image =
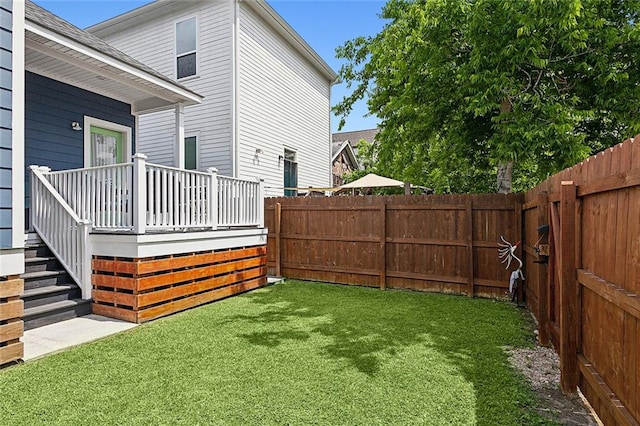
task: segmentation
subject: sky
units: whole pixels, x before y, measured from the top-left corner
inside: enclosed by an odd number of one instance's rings
[[[344,61],[335,58],[335,49],[346,41],[359,36],[373,36],[383,28],[384,21],[377,16],[386,2],[379,0],[266,0],[337,73]],[[151,2],[147,0],[33,0],[38,4],[53,13],[80,28],[85,28]],[[350,131],[368,129],[377,127],[377,117],[364,117],[367,113],[366,103],[362,101],[355,105],[352,113],[347,118],[345,125],[341,131]],[[343,83],[332,86],[332,105],[336,103],[352,91]],[[340,120],[332,116],[332,132],[336,132]]]

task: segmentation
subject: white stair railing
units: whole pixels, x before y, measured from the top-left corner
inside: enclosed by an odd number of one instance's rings
[[[91,223],[80,218],[45,177],[51,170],[46,167],[31,166],[31,205],[30,210],[32,226],[81,289],[83,299],[91,299],[91,251],[89,245],[89,234]]]
[[[133,216],[132,199],[133,181],[132,177],[133,163],[51,172],[46,174],[46,178],[79,217],[92,223],[94,228],[106,230],[133,230]]]

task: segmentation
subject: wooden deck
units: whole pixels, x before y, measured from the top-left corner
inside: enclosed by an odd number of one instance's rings
[[[93,313],[137,323],[141,323],[220,299],[251,290],[265,285],[267,281],[266,254],[266,245],[253,247],[216,250],[143,258],[126,258],[97,256],[92,260],[93,306]]]

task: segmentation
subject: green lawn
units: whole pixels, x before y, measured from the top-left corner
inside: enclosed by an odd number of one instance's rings
[[[536,424],[542,421],[534,412],[535,398],[522,379],[509,367],[503,347],[531,345],[533,338],[522,311],[506,303],[461,297],[289,281],[149,323],[130,331],[33,362],[0,371],[0,424],[99,424],[301,424],[362,425],[385,424],[497,425]]]

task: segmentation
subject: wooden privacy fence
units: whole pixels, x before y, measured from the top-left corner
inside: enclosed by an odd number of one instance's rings
[[[268,265],[270,273],[292,278],[377,287],[422,290],[471,296],[504,297],[508,286],[509,274],[496,256],[500,234],[513,242],[521,240],[521,213],[522,194],[490,194],[485,195],[465,195],[302,198],[270,198],[265,201],[265,223],[269,230],[268,241]]]
[[[633,140],[628,140],[552,177],[524,195],[525,259],[529,307],[539,323],[540,343],[552,342],[560,354],[563,391],[574,392],[579,387],[605,424],[637,425],[640,419],[640,296],[640,135]],[[543,237],[544,248],[548,245],[548,257],[540,254],[533,245],[541,235],[537,227],[549,224],[549,234]]]

